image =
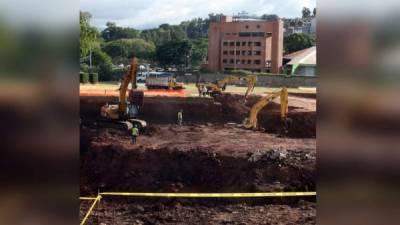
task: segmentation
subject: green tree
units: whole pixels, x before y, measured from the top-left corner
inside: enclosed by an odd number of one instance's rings
[[[120,58],[125,62],[127,58],[131,58],[134,53],[138,58],[143,59],[151,59],[153,56],[155,52],[155,47],[154,43],[145,41],[146,40],[134,38],[136,39],[121,39],[108,42],[104,45],[103,49],[107,54],[113,58],[121,57]],[[122,62],[117,62],[120,63]]]
[[[280,19],[279,16],[278,16],[275,14],[265,14],[261,16],[261,19],[268,21],[275,21]]]
[[[90,49],[93,49],[96,44],[96,40],[98,35],[98,30],[90,25],[91,14],[87,12],[84,12],[80,11],[80,57],[82,58],[88,55],[90,51]]]
[[[156,58],[160,65],[164,67],[172,66],[176,66],[177,68],[182,70],[187,64],[189,60],[190,54],[192,49],[192,45],[188,40],[185,40],[181,41],[169,41],[162,45],[156,47]]]
[[[315,45],[315,37],[307,34],[301,33],[294,33],[284,38],[284,48],[286,53],[289,53],[307,48],[308,48]]]
[[[207,19],[211,22],[219,22],[224,15],[220,13],[221,14],[217,14],[212,13],[208,14],[209,18]]]
[[[192,68],[198,68],[201,64],[205,62],[207,56],[208,50],[208,40],[204,38],[200,39],[197,39],[192,41],[192,49],[190,59],[190,63]]]
[[[156,44],[157,46],[162,45],[170,41],[178,41],[182,40],[186,38],[186,34],[183,29],[179,26],[174,25],[162,24],[158,28],[143,30],[140,34],[141,38],[147,40],[145,41],[150,41]]]
[[[110,56],[109,56],[99,48],[95,48],[92,53],[92,63],[95,68],[95,71],[99,73],[99,80],[104,81],[111,80],[111,75],[113,66],[112,61]]]
[[[305,7],[303,7],[302,12],[302,18],[307,18],[311,17],[311,12],[309,8]]]
[[[140,31],[132,28],[126,27],[127,28],[122,27],[118,27],[114,22],[107,22],[106,24],[107,28],[102,31],[101,34],[104,40],[109,41],[126,38],[129,39],[134,38],[138,38],[140,35]]]

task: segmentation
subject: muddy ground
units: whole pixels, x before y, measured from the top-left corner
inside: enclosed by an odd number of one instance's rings
[[[82,196],[95,196],[99,191],[148,192],[261,192],[284,191],[316,191],[316,176],[315,107],[312,100],[295,97],[289,109],[292,118],[297,118],[296,129],[301,130],[300,135],[292,128],[293,135],[283,135],[276,131],[280,129],[279,124],[270,122],[279,116],[279,104],[271,104],[266,117],[270,118],[269,124],[259,131],[246,130],[237,126],[240,119],[247,107],[257,100],[257,96],[239,104],[240,96],[220,96],[229,99],[222,104],[205,99],[182,100],[169,98],[165,99],[155,98],[145,99],[146,120],[149,125],[147,130],[139,136],[137,145],[131,145],[128,133],[120,130],[96,127],[92,122],[94,113],[88,106],[102,103],[97,99],[81,99],[81,113],[83,121],[81,131],[81,180],[80,191]],[[158,198],[104,197],[89,220],[89,224],[316,224],[315,197],[293,198],[207,199],[173,198],[162,199]],[[184,109],[184,126],[176,126],[176,111],[179,107]],[[89,203],[81,201],[81,219],[89,206]],[[308,122],[304,122],[304,118],[309,118]]]
[[[163,224],[176,224],[187,225],[210,224],[235,224],[239,225],[270,224],[292,224],[294,225],[303,224],[307,225],[316,224],[316,208],[315,203],[303,201],[291,206],[287,205],[271,204],[266,205],[236,204],[223,205],[219,204],[205,204],[189,205],[175,201],[168,204],[154,203],[123,203],[101,202],[94,213],[90,218],[87,224],[122,224],[126,225]],[[82,215],[88,210],[89,203],[82,203],[81,212]]]

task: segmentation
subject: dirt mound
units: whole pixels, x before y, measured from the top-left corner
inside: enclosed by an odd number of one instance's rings
[[[270,102],[262,109],[260,111],[258,115],[258,122],[259,128],[263,129],[267,132],[276,133],[282,136],[301,138],[314,138],[316,135],[316,111],[307,111],[309,107],[307,103],[301,102],[298,98],[294,98],[289,101],[287,124],[283,124],[280,118],[280,106],[279,99]],[[244,103],[244,96],[238,94],[224,93],[216,97],[216,101],[222,104],[222,111],[225,117],[240,123],[244,118],[248,116],[252,106],[258,102],[262,96],[254,95],[250,95]]]
[[[221,103],[222,107],[222,112],[227,116],[231,118],[238,119],[243,119],[248,113],[250,109],[249,107],[244,104],[245,99],[243,95],[233,94],[228,94],[224,93],[215,97],[215,101]]]
[[[229,192],[308,191],[315,190],[315,153],[294,150],[290,151],[272,150],[257,151],[256,153],[250,154],[245,158],[239,158],[217,155],[206,149],[194,149],[188,152],[184,152],[173,149],[143,149],[139,151],[125,151],[122,146],[110,145],[90,150],[83,159],[81,166],[81,194],[94,195],[99,189],[103,191],[176,192]]]

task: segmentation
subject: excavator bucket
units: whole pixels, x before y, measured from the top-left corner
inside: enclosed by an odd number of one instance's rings
[[[135,90],[131,89],[129,92],[128,96],[128,100],[130,103],[130,104],[135,106],[139,108],[141,108],[143,106],[144,92],[140,90]]]

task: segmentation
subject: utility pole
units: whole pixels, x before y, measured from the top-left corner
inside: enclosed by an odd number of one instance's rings
[[[89,62],[90,66],[91,69],[92,65],[92,50],[90,46]]]

